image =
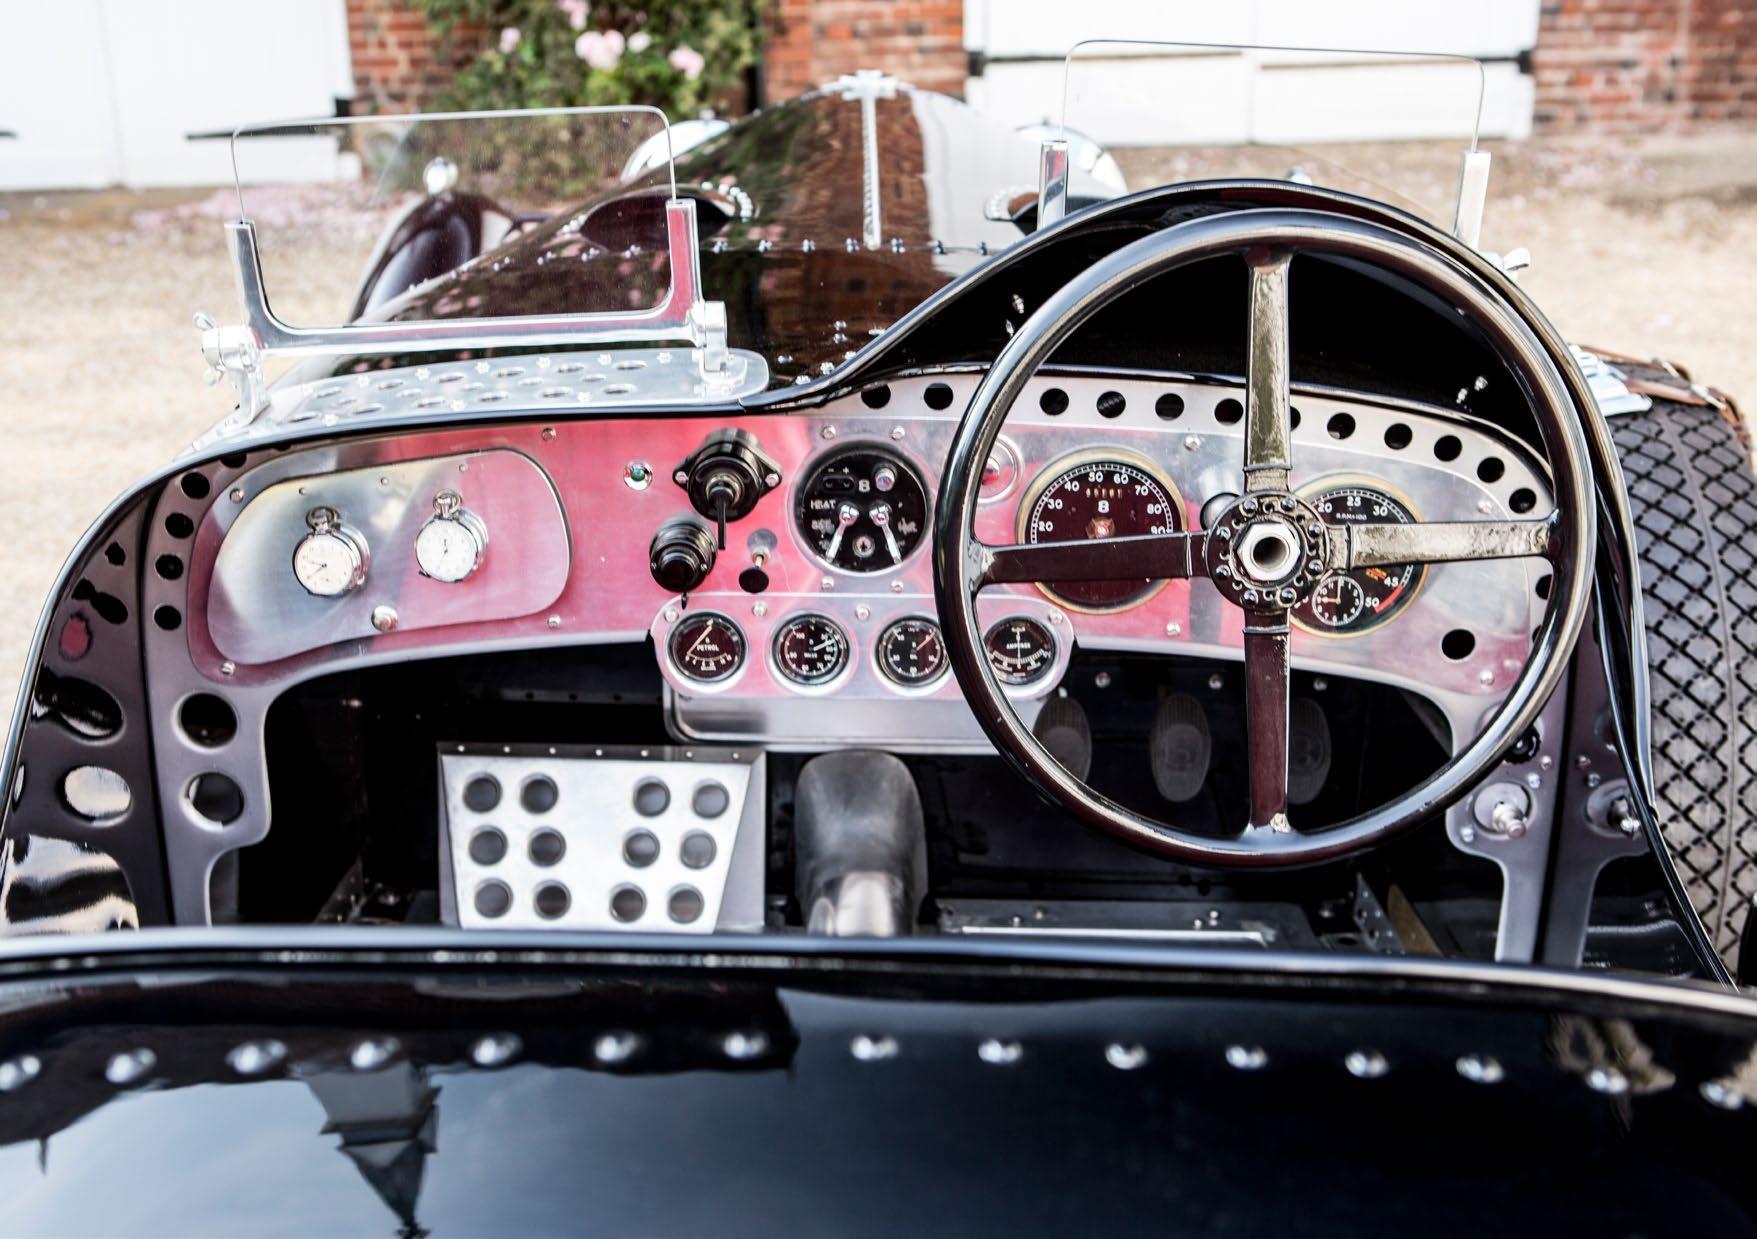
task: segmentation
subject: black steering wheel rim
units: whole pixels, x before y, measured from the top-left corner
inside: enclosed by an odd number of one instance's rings
[[[983,378],[952,438],[935,511],[934,564],[936,601],[951,665],[978,721],[1002,755],[1045,794],[1080,820],[1151,851],[1203,865],[1270,867],[1313,863],[1362,849],[1446,808],[1486,775],[1537,716],[1564,673],[1589,608],[1596,531],[1587,448],[1574,403],[1554,361],[1516,309],[1480,278],[1432,246],[1370,221],[1313,210],[1257,208],[1180,222],[1116,250],[1064,285],[1017,330]],[[1258,255],[1311,253],[1350,258],[1388,270],[1447,299],[1481,331],[1522,388],[1540,429],[1556,499],[1543,552],[1551,562],[1552,587],[1528,657],[1514,683],[1472,741],[1409,792],[1353,819],[1313,832],[1252,828],[1230,839],[1194,834],[1136,812],[1087,786],[1057,762],[1018,717],[987,661],[975,597],[984,584],[1020,577],[992,577],[996,550],[976,541],[973,527],[983,470],[1013,404],[1053,351],[1095,314],[1141,282],[1184,265],[1220,255]]]

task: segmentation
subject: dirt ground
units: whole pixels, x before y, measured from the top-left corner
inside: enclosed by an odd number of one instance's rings
[[[44,596],[78,535],[127,484],[161,464],[229,409],[229,387],[205,388],[191,314],[206,308],[222,321],[236,315],[236,302],[219,226],[201,210],[213,197],[207,191],[0,196],[0,424],[6,468],[0,471],[0,526],[11,530],[8,574],[0,595],[0,709],[10,716],[15,685]],[[1482,244],[1493,251],[1529,248],[1533,263],[1521,282],[1570,339],[1610,349],[1673,358],[1703,379],[1757,404],[1757,179],[1757,132],[1609,146],[1535,143],[1498,146]],[[1278,177],[1301,165],[1318,181],[1385,196],[1389,185],[1440,217],[1456,184],[1457,150],[1357,147],[1304,151],[1199,153],[1146,150],[1118,152],[1134,186],[1253,166]],[[282,306],[315,297],[316,272],[310,286],[276,298]],[[1339,175],[1336,164],[1361,174],[1363,181]]]

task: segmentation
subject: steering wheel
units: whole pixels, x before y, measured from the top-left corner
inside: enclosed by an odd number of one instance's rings
[[[1507,299],[1435,248],[1381,225],[1327,212],[1266,208],[1205,217],[1169,226],[1111,253],[1057,291],[1013,335],[976,391],[952,440],[935,513],[935,597],[951,665],[977,718],[1001,754],[1074,817],[1158,853],[1205,864],[1273,866],[1314,862],[1361,849],[1446,807],[1486,775],[1535,718],[1559,682],[1583,625],[1590,596],[1595,530],[1585,438],[1556,365]],[[1196,261],[1227,254],[1242,256],[1250,286],[1242,488],[1204,530],[1103,539],[994,547],[977,540],[973,525],[984,468],[1009,412],[1038,368],[1081,324],[1147,279]],[[1332,255],[1379,267],[1433,292],[1481,332],[1519,382],[1540,429],[1556,496],[1555,510],[1535,519],[1329,526],[1292,489],[1288,299],[1290,263],[1300,253]],[[1196,833],[1133,811],[1093,789],[1061,765],[1016,714],[987,660],[975,602],[981,589],[1002,583],[1197,578],[1242,610],[1249,776],[1249,824],[1233,838]],[[1472,740],[1428,778],[1398,798],[1349,821],[1310,831],[1296,830],[1287,813],[1290,611],[1310,596],[1326,573],[1373,566],[1525,557],[1547,558],[1553,576],[1548,602],[1523,670]]]

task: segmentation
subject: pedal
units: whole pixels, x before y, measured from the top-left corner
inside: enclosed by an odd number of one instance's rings
[[[1088,779],[1093,757],[1093,741],[1089,719],[1083,707],[1070,697],[1053,696],[1045,702],[1033,726],[1033,734],[1070,774],[1082,781]]]
[[[764,756],[748,748],[441,744],[441,919],[466,928],[547,928],[708,933],[719,930],[754,930],[762,927],[766,793]]]
[[[1305,805],[1317,798],[1327,780],[1331,765],[1333,748],[1327,718],[1318,703],[1310,698],[1296,698],[1289,704],[1289,737],[1287,797],[1290,804]]]
[[[1187,694],[1172,694],[1161,702],[1151,730],[1149,748],[1153,780],[1161,796],[1174,803],[1188,802],[1200,794],[1208,775],[1212,753],[1211,730],[1205,711],[1195,698]]]

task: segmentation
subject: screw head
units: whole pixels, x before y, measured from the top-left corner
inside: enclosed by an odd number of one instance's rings
[[[551,614],[547,620],[547,626],[552,630],[559,629],[562,623],[561,618],[558,614]]]
[[[1170,621],[1165,626],[1165,634],[1169,637],[1175,637],[1180,636],[1182,632],[1182,628],[1180,623],[1176,621]]]
[[[375,629],[381,632],[390,632],[397,628],[399,621],[398,611],[393,607],[387,604],[380,604],[374,608],[371,614],[371,621]]]

